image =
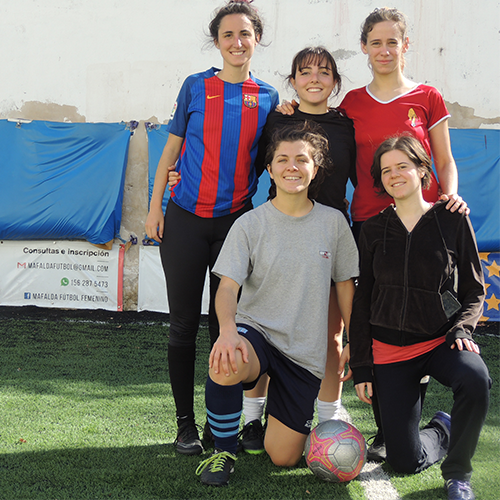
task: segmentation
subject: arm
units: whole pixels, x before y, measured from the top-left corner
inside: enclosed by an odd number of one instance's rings
[[[237,282],[225,276],[222,276],[217,292],[215,300],[215,307],[220,327],[220,334],[211,351],[209,361],[209,367],[214,369],[215,374],[222,370],[228,377],[230,374],[229,368],[234,373],[238,372],[235,353],[239,348],[244,363],[248,363],[248,351],[246,345],[238,333],[235,321],[235,317],[237,308],[238,294],[240,287]]]
[[[371,404],[372,388],[372,368],[373,364],[371,347],[372,343],[370,320],[371,312],[371,299],[375,281],[373,269],[373,247],[368,243],[365,224],[361,231],[359,242],[360,254],[360,273],[353,301],[353,308],[350,322],[349,337],[350,342],[348,347],[350,359],[349,363],[358,397],[361,401]],[[371,241],[375,239],[373,233],[370,237]]]
[[[168,179],[168,175],[169,167],[175,163],[179,156],[184,138],[171,134],[170,133],[161,157],[159,161],[155,177],[153,191],[150,203],[150,209],[145,226],[148,237],[158,242],[163,238],[164,222],[164,215],[162,209],[162,203]]]
[[[349,327],[351,315],[353,296],[354,298],[355,287],[353,279],[335,283],[335,287],[337,292],[337,298],[341,315],[343,319],[347,335],[347,339],[349,340]],[[349,345],[348,343],[344,349],[343,349],[339,365],[339,375],[343,372],[344,365],[349,362]],[[342,377],[342,381],[348,380],[352,377],[352,373],[349,367],[348,375]]]
[[[484,281],[480,259],[478,253],[472,225],[468,217],[462,217],[457,232],[456,240],[457,250],[458,284],[458,297],[461,307],[455,319],[454,324],[446,336],[447,342],[452,349],[456,347],[461,351],[465,347],[468,351],[479,353],[479,348],[472,339],[472,333],[482,313],[483,304],[485,295],[484,288]]]
[[[439,182],[443,193],[441,197],[442,200],[449,200],[446,208],[452,212],[458,209],[460,213],[464,213],[468,214],[470,210],[467,205],[458,194],[458,174],[456,165],[452,154],[450,140],[448,125],[448,119],[441,122],[429,131],[432,154]]]

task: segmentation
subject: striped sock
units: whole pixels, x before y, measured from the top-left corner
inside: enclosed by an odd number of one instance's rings
[[[215,448],[235,454],[237,445],[237,437],[242,409],[242,400],[243,388],[241,383],[230,386],[225,386],[217,384],[208,377],[207,379],[205,396],[206,400],[207,414],[208,421],[215,440]]]

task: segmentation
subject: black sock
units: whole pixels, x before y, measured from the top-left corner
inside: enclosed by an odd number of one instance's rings
[[[187,421],[192,420],[194,423],[194,411],[193,407],[194,395],[194,371],[196,351],[196,345],[190,346],[175,346],[169,345],[168,350],[168,358],[170,382],[176,406],[176,414],[179,425],[183,421]]]

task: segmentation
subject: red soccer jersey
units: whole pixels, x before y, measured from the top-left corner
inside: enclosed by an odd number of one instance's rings
[[[369,92],[368,86],[350,91],[345,97],[340,106],[354,123],[357,153],[356,168],[358,184],[354,192],[351,208],[351,213],[353,221],[364,221],[378,213],[389,205],[393,200],[387,195],[379,196],[373,188],[373,181],[370,172],[374,154],[377,148],[385,139],[405,132],[414,135],[423,145],[430,156],[431,154],[429,131],[438,124],[450,116],[441,95],[435,88],[420,84],[408,92],[386,102],[380,101]],[[438,199],[439,186],[436,177],[433,173],[430,188],[424,192],[424,198],[432,203]]]

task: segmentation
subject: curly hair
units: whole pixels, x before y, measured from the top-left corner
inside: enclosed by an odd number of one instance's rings
[[[277,129],[272,136],[266,151],[265,164],[270,167],[276,152],[280,144],[284,142],[291,142],[304,141],[309,145],[312,158],[314,163],[318,170],[316,175],[309,186],[308,195],[309,199],[315,199],[319,192],[319,189],[324,178],[332,167],[332,162],[329,153],[329,147],[328,140],[324,134],[323,129],[314,122],[306,121],[300,124],[296,124]],[[271,178],[271,187],[269,191],[269,199],[276,197],[276,185]]]

